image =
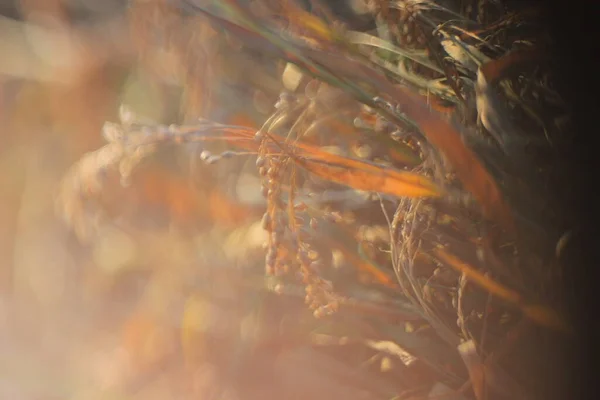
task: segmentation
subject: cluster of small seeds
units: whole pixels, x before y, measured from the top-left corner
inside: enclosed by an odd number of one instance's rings
[[[254,137],[260,143],[256,166],[261,179],[261,190],[267,204],[267,209],[262,219],[262,226],[269,234],[265,247],[265,269],[268,276],[286,277],[301,281],[305,288],[305,301],[316,317],[328,315],[336,311],[339,303],[334,293],[332,284],[321,277],[321,273],[325,265],[321,256],[311,242],[316,235],[319,223],[317,219],[308,215],[307,206],[303,203],[294,204],[294,192],[297,184],[294,178],[293,161],[285,151],[274,153],[269,130],[274,128],[266,124]],[[275,113],[281,115],[299,104],[292,94],[283,93],[275,106]],[[287,183],[284,189],[282,182]]]
[[[334,292],[333,286],[331,282],[321,278],[319,274],[325,266],[323,261],[321,255],[306,242],[302,242],[297,253],[297,260],[301,269],[305,286],[305,302],[313,312],[315,317],[321,317],[329,315],[338,310],[339,306],[339,302]],[[317,226],[316,220],[312,218],[312,225]]]
[[[400,31],[398,36],[399,44],[403,46],[414,47],[419,48],[424,47],[427,42],[427,39],[418,23],[417,18],[421,11],[409,5],[406,5],[404,8],[399,10]]]
[[[268,275],[274,275],[279,273],[276,270],[276,264],[278,260],[279,249],[282,243],[286,228],[285,214],[283,201],[281,198],[281,191],[280,180],[282,176],[284,161],[282,156],[277,156],[269,155],[266,150],[266,145],[267,137],[262,137],[259,155],[256,161],[256,165],[261,178],[261,192],[267,201],[268,208],[263,217],[262,223],[263,227],[269,234],[269,238],[266,256],[266,270]]]

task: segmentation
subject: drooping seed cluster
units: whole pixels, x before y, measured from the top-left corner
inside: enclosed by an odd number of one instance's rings
[[[309,177],[304,176],[295,163],[291,148],[287,143],[277,143],[273,146],[274,139],[269,132],[287,133],[287,137],[299,138],[312,129],[315,135],[310,135],[310,140],[322,140],[323,131],[308,123],[308,128],[303,128],[303,119],[309,115],[319,118],[315,110],[315,103],[318,99],[315,92],[311,97],[304,94],[299,98],[289,93],[283,93],[275,106],[275,113],[256,134],[255,138],[260,144],[256,165],[262,184],[262,195],[266,198],[267,208],[262,220],[262,226],[270,235],[265,247],[265,266],[267,275],[273,275],[281,278],[280,283],[302,281],[305,288],[305,301],[316,316],[325,316],[337,310],[339,302],[331,283],[323,278],[323,272],[328,266],[325,260],[331,254],[320,254],[323,249],[315,245],[318,237],[319,218],[323,217],[324,213],[310,208],[302,201],[297,201],[297,197],[306,195],[316,183]],[[307,84],[306,91],[318,91]]]

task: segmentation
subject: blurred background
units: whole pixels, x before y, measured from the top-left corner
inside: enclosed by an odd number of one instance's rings
[[[213,379],[209,370],[198,379],[199,364],[187,369],[181,350],[181,324],[186,305],[198,315],[223,313],[227,320],[240,320],[253,306],[244,307],[240,288],[225,270],[252,268],[262,274],[264,255],[261,246],[265,238],[259,222],[264,208],[259,182],[251,174],[244,174],[244,161],[229,164],[240,173],[224,182],[222,168],[202,165],[190,169],[187,157],[167,148],[138,170],[129,187],[123,188],[118,181],[106,185],[101,207],[112,222],[96,225],[94,240],[85,240],[56,214],[56,200],[63,176],[82,155],[105,145],[101,133],[104,121],[116,121],[122,102],[151,122],[167,124],[189,121],[201,116],[219,121],[255,126],[271,107],[280,85],[267,63],[256,69],[257,56],[236,50],[196,18],[183,19],[159,1],[81,0],[2,0],[0,4],[0,354],[0,399],[33,399],[200,398],[202,382]],[[207,291],[218,291],[228,307],[216,308],[206,304]],[[202,347],[202,337],[188,345]],[[262,83],[248,90],[248,81]],[[210,274],[210,290],[204,288]],[[188,357],[196,350],[186,349]]]

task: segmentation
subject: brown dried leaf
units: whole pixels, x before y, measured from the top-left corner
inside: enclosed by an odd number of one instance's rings
[[[300,143],[295,143],[294,148],[301,151],[292,156],[297,164],[321,178],[351,187],[358,190],[378,192],[403,197],[439,197],[444,194],[443,190],[425,176],[395,169],[363,160],[334,154],[322,150],[318,147]],[[287,151],[276,137],[276,135],[268,134],[272,141],[285,152]]]
[[[525,50],[519,50],[513,51],[495,60],[490,60],[481,66],[481,71],[490,85],[500,80],[513,71],[522,68],[523,64],[539,62],[547,57],[547,54],[538,49],[529,49]]]
[[[397,88],[393,92],[395,101],[399,102],[403,112],[416,122],[429,141],[433,145],[447,158],[464,187],[472,194],[482,207],[483,214],[488,218],[497,222],[510,231],[514,231],[514,223],[512,214],[503,197],[499,187],[494,179],[474,153],[463,141],[460,131],[440,112],[430,109],[423,98],[405,88]]]
[[[543,305],[527,303],[525,299],[519,293],[496,282],[484,275],[473,267],[467,264],[453,255],[440,248],[433,249],[435,255],[442,261],[451,267],[464,274],[473,282],[493,295],[502,299],[519,307],[524,314],[529,318],[540,325],[566,333],[571,333],[572,329],[562,317],[555,311]]]
[[[312,173],[324,179],[349,186],[358,190],[378,192],[385,193],[401,197],[440,197],[444,192],[439,188],[428,178],[424,176],[408,172],[396,170],[382,166],[376,166],[349,158],[334,156],[343,160],[342,162],[334,163],[329,160],[304,159],[297,161],[300,165]]]

